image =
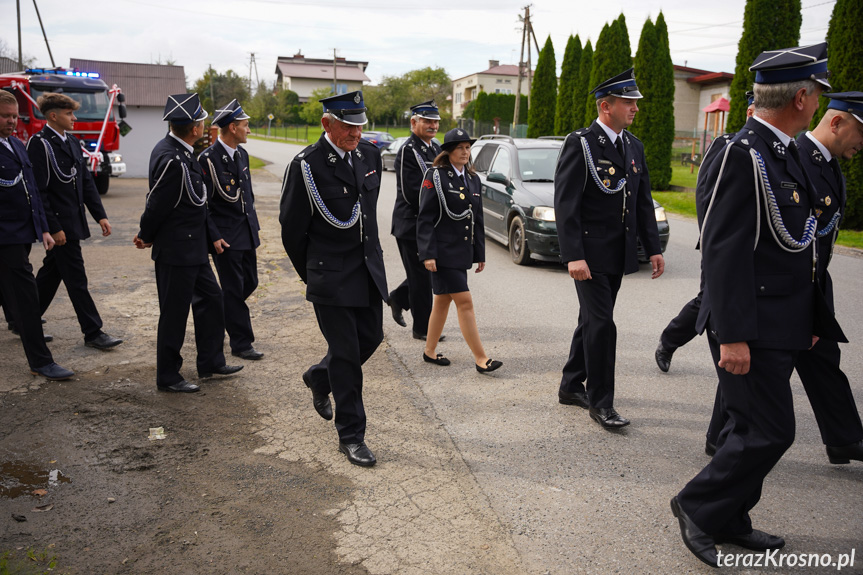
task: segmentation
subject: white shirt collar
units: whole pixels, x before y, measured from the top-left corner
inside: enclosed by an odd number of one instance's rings
[[[792,137],[786,134],[768,122],[762,119],[756,115],[751,116],[756,120],[770,129],[782,143],[786,147],[788,146],[790,141],[791,141]]]
[[[458,177],[463,177],[464,175],[464,169],[461,171],[460,171],[451,164],[450,164]]]
[[[344,157],[347,152],[343,150],[334,144],[332,140],[329,137],[328,133],[325,133],[325,138],[329,144],[333,147],[337,154],[339,155],[340,159],[344,159]]]
[[[619,137],[619,134],[614,132],[611,128],[606,125],[599,119],[597,119],[597,122],[600,126],[605,132],[607,134],[613,145],[616,145],[617,138]]]
[[[169,136],[173,138],[177,141],[182,144],[185,149],[191,153],[194,154],[194,147],[190,145],[181,139],[171,132],[169,132]]]
[[[223,139],[219,135],[218,140],[222,145],[228,152],[231,158],[234,159],[237,149],[235,148],[230,147],[229,145],[225,143]]]
[[[816,146],[828,162],[832,161],[832,155],[822,143],[813,135],[811,131],[807,131],[806,135]]]
[[[67,138],[65,134],[61,134],[58,132],[48,124],[45,125],[52,131],[59,137],[60,137],[63,142],[65,142]]]

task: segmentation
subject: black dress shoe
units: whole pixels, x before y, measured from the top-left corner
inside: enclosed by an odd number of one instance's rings
[[[319,415],[326,420],[333,420],[333,411],[331,402],[328,394],[320,394],[315,392],[313,388],[309,377],[307,373],[303,373],[302,378],[305,384],[313,392],[313,406]]]
[[[345,454],[349,462],[355,465],[366,467],[370,467],[375,465],[376,459],[374,455],[367,446],[363,442],[352,444],[348,444],[339,442],[339,451]]]
[[[93,339],[85,341],[85,346],[95,348],[101,350],[107,350],[123,343],[123,340],[102,332]]]
[[[566,405],[576,405],[585,409],[589,409],[589,401],[586,392],[567,392],[559,390],[558,394],[559,398],[559,403]]]
[[[489,359],[486,363],[485,367],[475,364],[476,370],[480,373],[489,373],[495,371],[503,365],[501,361]]]
[[[763,551],[782,548],[785,544],[785,540],[781,537],[772,535],[758,530],[753,530],[751,533],[743,535],[734,535],[730,536],[716,535],[715,540],[716,544],[730,543],[748,549],[758,551]]]
[[[838,447],[826,446],[827,455],[831,464],[849,464],[851,459],[863,461],[863,440],[849,445]]]
[[[717,446],[715,444],[711,443],[709,439],[705,441],[705,452],[708,456],[713,457],[715,454],[717,450]]]
[[[665,349],[660,342],[655,352],[655,359],[658,366],[662,372],[668,372],[670,367],[671,360],[674,352],[669,350]]]
[[[386,303],[390,307],[393,319],[398,324],[403,327],[407,327],[406,321],[403,316],[403,311],[395,302],[391,296]]]
[[[169,385],[157,385],[158,391],[180,393],[192,393],[197,392],[201,389],[198,385],[190,383],[185,380],[180,380],[182,381]]]
[[[20,337],[20,334],[14,324],[10,322],[8,325],[9,329],[15,335]],[[53,335],[45,334],[43,332],[43,338],[44,342],[49,343],[47,342],[52,342],[54,338]],[[43,318],[42,322],[44,325],[45,321]]]
[[[412,334],[413,338],[419,340],[426,341],[427,339],[427,335],[425,334],[421,334],[417,332],[413,331]],[[446,336],[442,334],[439,338],[438,341],[440,342],[444,341]]]
[[[447,366],[451,364],[450,360],[443,356],[443,354],[436,354],[435,358],[430,357],[423,352],[423,360],[426,362],[435,364],[441,366]]]
[[[617,413],[613,407],[609,408],[599,408],[589,407],[589,414],[591,418],[607,429],[616,429],[621,428],[630,424],[629,420],[622,417]]]
[[[257,350],[252,347],[252,348],[238,352],[232,351],[232,356],[239,357],[245,360],[259,360],[264,357],[264,353]]]
[[[244,368],[244,366],[239,366],[223,365],[216,368],[211,372],[203,372],[199,371],[198,374],[199,378],[203,379],[212,377],[214,375],[223,375],[225,376],[234,374],[238,372]]]
[[[717,552],[714,539],[702,531],[681,508],[677,497],[675,495],[670,502],[673,515],[678,519],[683,541],[686,546],[698,559],[714,568],[718,567]]]
[[[58,364],[52,362],[44,366],[37,368],[31,368],[30,372],[34,375],[40,375],[52,381],[68,380],[75,375],[75,373],[58,365]]]

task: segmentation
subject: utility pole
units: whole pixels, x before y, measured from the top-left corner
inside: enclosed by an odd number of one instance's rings
[[[21,19],[20,0],[16,0],[17,18],[18,40],[18,63],[19,69],[23,71],[24,67],[23,66],[22,45],[21,24]]]
[[[249,75],[249,93],[250,97],[253,93],[252,88],[252,71],[253,63],[256,68],[255,58],[255,54],[250,52]]]
[[[336,95],[338,94],[337,73],[337,48],[334,48],[333,51],[334,56],[333,57],[333,94]]]
[[[527,29],[529,18],[529,6],[525,6],[525,15],[522,19],[523,23],[521,46],[521,50],[518,65],[518,73],[515,108],[513,118],[513,127],[519,123],[520,99],[521,97],[522,73],[525,39],[527,38]]]
[[[51,62],[51,67],[56,67],[47,37],[44,26],[42,22],[41,16],[37,5],[36,0],[33,0],[33,3],[37,16],[43,35],[49,55]],[[20,51],[21,53],[20,42],[19,44],[19,61],[21,60]],[[20,19],[19,21],[19,27],[20,25]]]

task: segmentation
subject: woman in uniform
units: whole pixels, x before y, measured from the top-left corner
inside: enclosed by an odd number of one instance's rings
[[[420,259],[431,273],[434,298],[423,359],[427,362],[445,366],[450,364],[450,360],[435,351],[446,320],[451,302],[455,302],[461,331],[475,359],[476,369],[482,374],[501,368],[502,362],[490,359],[486,354],[479,337],[472,299],[467,283],[467,270],[477,263],[476,273],[483,271],[485,263],[483,216],[479,179],[469,165],[471,145],[475,142],[464,130],[456,128],[446,133],[441,153],[435,160],[432,168],[427,171],[421,188],[417,226],[417,237]]]

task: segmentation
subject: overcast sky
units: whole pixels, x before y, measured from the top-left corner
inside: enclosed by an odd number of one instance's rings
[[[427,66],[443,67],[454,79],[487,69],[489,59],[516,64],[522,35],[518,16],[523,13],[527,0],[434,0],[420,3],[388,0],[314,2],[310,0],[245,0],[241,2],[210,0],[91,0],[73,5],[64,0],[37,0],[56,64],[68,67],[70,58],[149,63],[170,60],[184,67],[190,85],[212,64],[219,71],[230,69],[245,77],[249,72],[250,53],[254,52],[260,79],[272,84],[277,56],[290,56],[301,50],[306,57],[331,58],[335,48],[339,57],[370,62],[366,73],[375,84],[387,75],[396,75]],[[737,44],[741,35],[744,0],[534,0],[531,10],[533,25],[540,48],[551,35],[559,71],[568,35],[578,33],[583,41],[595,42],[604,24],[624,12],[634,55],[645,18],[655,18],[662,9],[668,24],[673,63],[707,70],[733,72]],[[801,46],[824,41],[835,0],[802,0]],[[31,0],[20,0],[24,54],[35,57],[38,65],[47,66],[51,64]],[[0,0],[4,16],[0,21],[0,36],[12,50],[18,49],[14,0]]]

